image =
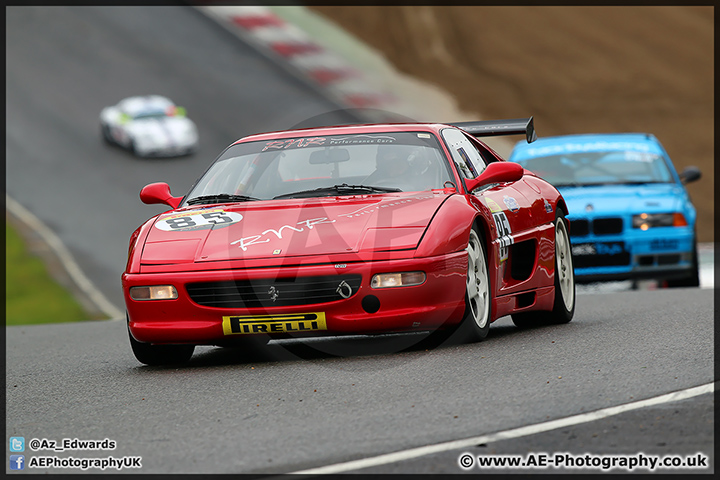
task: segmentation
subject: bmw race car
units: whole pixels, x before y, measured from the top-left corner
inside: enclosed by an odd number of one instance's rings
[[[127,149],[137,156],[145,157],[178,156],[190,154],[196,151],[198,144],[198,135],[196,126],[186,115],[185,109],[176,105],[166,97],[154,95],[128,97],[122,100],[117,105],[104,108],[100,113],[101,135],[105,141]]]
[[[139,194],[144,204],[165,204],[171,209],[150,219],[131,235],[128,262],[122,280],[131,346],[137,359],[146,365],[188,361],[196,345],[254,345],[267,343],[270,338],[427,331],[465,341],[479,341],[487,335],[491,322],[508,314],[519,327],[571,321],[575,308],[575,287],[565,201],[552,185],[514,163],[505,161],[476,137],[501,134],[525,134],[528,141],[536,139],[532,119],[440,124],[382,124],[326,127],[259,134],[246,137],[226,148],[184,197],[174,197],[165,182],[145,186]]]
[[[700,179],[701,173],[696,167],[688,167],[678,175],[668,154],[655,136],[641,133],[571,135],[541,138],[532,145],[518,143],[509,158],[542,177],[560,189],[569,207],[576,280],[583,283],[648,278],[654,278],[673,286],[699,286],[697,243],[695,229],[696,211],[683,184]]]

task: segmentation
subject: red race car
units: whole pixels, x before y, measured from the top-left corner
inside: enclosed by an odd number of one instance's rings
[[[127,266],[122,278],[131,347],[138,361],[152,365],[189,361],[196,345],[225,345],[266,343],[271,338],[329,335],[430,331],[437,335],[455,335],[463,341],[478,341],[487,336],[491,321],[510,314],[516,326],[570,322],[575,310],[575,286],[565,200],[553,186],[515,163],[505,161],[477,137],[523,133],[529,142],[536,138],[532,118],[524,119],[437,124],[414,123],[337,126],[257,134],[238,140],[223,152],[184,197],[173,197],[166,182],[144,186],[139,196],[145,204],[162,203],[172,208],[142,224],[131,236]]]

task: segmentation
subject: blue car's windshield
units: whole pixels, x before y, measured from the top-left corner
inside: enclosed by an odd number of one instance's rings
[[[674,180],[663,158],[657,154],[631,151],[607,151],[605,152],[581,152],[530,158],[518,162],[524,167],[556,186],[581,185],[629,184],[660,183],[668,183]]]

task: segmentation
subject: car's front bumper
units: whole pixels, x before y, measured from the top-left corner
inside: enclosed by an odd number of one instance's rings
[[[695,239],[692,227],[656,227],[645,231],[633,229],[617,235],[592,235],[580,237],[571,237],[575,275],[577,283],[582,283],[636,279],[667,279],[684,277],[692,273],[695,266],[693,262]]]
[[[141,148],[136,147],[136,151],[137,155],[150,158],[173,157],[188,155],[194,153],[197,149],[197,144],[176,144],[178,145],[162,146],[157,146]]]
[[[130,330],[134,338],[141,342],[158,343],[223,345],[253,334],[268,334],[272,336],[288,336],[365,334],[430,330],[459,322],[464,311],[465,282],[467,266],[467,252],[462,251],[451,254],[428,258],[379,261],[340,265],[333,264],[253,269],[195,271],[182,273],[123,274],[122,280]],[[338,276],[338,289],[342,276],[361,275],[359,287],[349,297],[323,303],[245,308],[223,308],[200,305],[191,299],[187,288],[188,284],[202,282],[239,281],[268,280],[295,277]],[[408,272],[423,271],[428,276],[422,285],[376,289],[370,287],[371,278],[377,273]],[[133,300],[128,293],[131,286],[174,285],[179,298],[171,300]],[[252,294],[267,304],[272,293],[265,288]],[[280,282],[274,292],[282,297],[284,288]]]

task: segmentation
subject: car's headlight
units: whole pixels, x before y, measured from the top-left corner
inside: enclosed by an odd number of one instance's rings
[[[165,285],[163,286],[143,286],[131,287],[129,290],[130,297],[134,300],[164,300],[177,299],[178,297],[177,291],[173,285]]]
[[[642,230],[646,230],[653,227],[673,227],[686,226],[688,225],[687,221],[682,213],[677,212],[673,213],[657,213],[653,214],[643,213],[633,216],[632,223],[634,228],[638,228]]]
[[[388,288],[395,287],[419,285],[425,282],[426,278],[426,274],[423,272],[405,272],[401,273],[392,273],[378,274],[374,275],[371,281],[371,288]]]

